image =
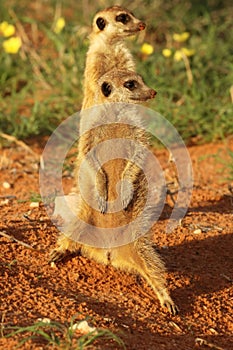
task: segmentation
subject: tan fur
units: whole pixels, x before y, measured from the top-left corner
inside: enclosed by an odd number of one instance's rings
[[[96,96],[96,85],[99,78],[107,72],[115,68],[118,69],[135,70],[135,64],[132,56],[125,44],[124,39],[129,36],[132,35],[145,28],[145,24],[136,18],[135,18],[133,14],[126,9],[118,6],[113,6],[97,13],[95,16],[93,21],[92,32],[90,36],[90,44],[86,59],[86,65],[84,75],[84,96],[82,110],[92,106],[97,103]],[[116,21],[116,17],[122,14],[128,15],[130,19],[128,23],[124,24],[120,21]],[[103,30],[98,29],[97,20],[100,18],[105,21],[105,26]]]
[[[98,80],[98,84],[96,88],[96,101],[98,105],[102,104],[103,106],[93,110],[93,114],[98,113],[98,117],[95,117],[95,121],[88,117],[89,111],[83,112],[80,124],[80,133],[82,134],[86,127],[91,130],[81,136],[79,143],[79,153],[76,166],[78,172],[81,163],[88,153],[96,144],[112,138],[135,139],[142,145],[148,145],[148,141],[143,129],[130,125],[120,124],[118,123],[113,126],[103,125],[96,130],[95,123],[99,124],[101,116],[99,111],[103,108],[103,113],[107,114],[106,107],[107,102],[139,103],[154,97],[156,93],[153,89],[148,88],[143,81],[141,76],[131,71],[114,69],[103,76]],[[107,193],[106,186],[107,181],[104,169],[103,167],[99,169],[99,163],[97,160],[93,169],[93,173],[99,173],[96,179],[97,183],[99,206],[100,211],[104,213],[106,210],[106,200],[113,200]],[[131,162],[121,161],[124,169],[120,168],[119,174],[121,179],[129,180],[133,184],[137,178],[140,172],[138,167]],[[127,187],[123,186],[121,193],[123,208],[125,210],[132,197],[132,193],[127,192]],[[110,96],[105,97],[101,90],[102,83],[108,83],[112,88]],[[132,92],[123,85],[127,82],[134,82],[138,85]],[[141,156],[140,152],[135,152],[135,155],[131,161],[140,161]],[[135,123],[137,118],[132,111],[126,112],[132,115],[132,122]],[[91,120],[91,125],[86,126],[87,120]],[[103,118],[103,124],[107,124],[105,115]],[[108,181],[112,182],[112,177],[108,175]],[[141,120],[137,120],[139,127],[142,123]],[[116,174],[113,176],[119,180],[119,176]],[[115,167],[113,164],[114,169],[118,169],[119,165]],[[108,188],[116,188],[113,185]],[[117,196],[114,193],[112,197]],[[123,110],[123,115],[126,113]],[[112,113],[110,109],[109,113]]]
[[[118,236],[115,243],[112,238],[106,238],[106,246],[114,248],[97,248],[84,244],[80,244],[74,241],[79,236],[81,240],[89,237],[97,242],[99,238],[96,234],[95,227],[105,227],[109,228],[122,227],[122,243],[125,232],[123,226],[128,224],[135,220],[144,208],[147,197],[147,183],[143,172],[133,163],[138,156],[141,167],[145,165],[146,159],[141,159],[135,147],[132,162],[121,159],[113,159],[102,166],[99,184],[97,188],[102,194],[106,189],[106,197],[100,205],[106,204],[106,198],[110,201],[124,197],[124,186],[119,196],[116,189],[118,182],[125,176],[133,182],[133,197],[126,198],[127,205],[126,210],[120,210],[115,213],[110,212],[107,206],[105,214],[91,207],[80,197],[80,201],[78,217],[85,222],[92,224],[95,229],[88,231],[78,222],[70,223],[65,233],[59,237],[56,248],[52,251],[51,260],[56,261],[63,257],[67,251],[74,252],[80,250],[83,255],[100,263],[109,264],[123,270],[142,275],[155,292],[162,306],[166,306],[171,313],[176,314],[178,309],[170,297],[166,288],[165,273],[165,267],[159,256],[155,251],[153,245],[152,233],[150,229],[145,236],[140,237],[141,231],[153,212],[146,213],[149,216],[143,216],[140,224],[133,228],[131,242],[117,247]],[[96,102],[103,104],[97,114],[93,113],[93,119],[82,117],[81,124],[81,131],[92,129],[81,136],[79,144],[79,151],[78,168],[91,149],[106,140],[114,138],[121,138],[136,141],[147,148],[148,142],[147,134],[140,128],[140,115],[129,113],[134,111],[133,105],[122,111],[123,115],[127,112],[130,118],[136,118],[138,126],[127,125],[120,123],[98,126],[98,120],[110,113],[113,107],[107,102],[116,102],[120,101],[136,103],[155,96],[155,92],[147,87],[135,72],[114,70],[99,79],[96,88]],[[83,179],[81,179],[84,192],[89,196],[88,200],[92,200],[96,193],[94,176],[99,167],[94,168],[92,164],[87,164],[87,170]],[[137,82],[137,86],[132,92],[125,87],[125,83],[132,80]],[[110,96],[104,96],[102,89],[104,83],[109,83],[111,90]]]

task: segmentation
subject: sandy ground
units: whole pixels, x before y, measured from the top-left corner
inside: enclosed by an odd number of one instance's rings
[[[1,297],[0,310],[0,349],[14,349],[23,335],[6,338],[10,326],[24,326],[33,324],[40,318],[46,318],[67,325],[75,314],[78,321],[90,316],[89,323],[98,328],[109,329],[124,341],[126,349],[152,349],[187,350],[211,348],[229,350],[233,348],[233,195],[229,188],[233,183],[224,179],[222,159],[228,161],[226,149],[233,146],[233,142],[229,140],[225,143],[189,147],[195,176],[192,200],[187,214],[179,227],[169,234],[164,233],[169,216],[169,201],[164,210],[162,217],[154,226],[154,240],[167,266],[168,289],[180,310],[179,316],[172,316],[162,309],[152,291],[145,281],[111,267],[102,266],[81,256],[74,256],[52,267],[48,262],[49,251],[54,247],[58,232],[57,228],[52,224],[42,203],[33,208],[29,199],[32,193],[39,193],[38,176],[38,167],[34,156],[16,145],[11,145],[0,150],[0,204],[1,216],[0,231],[28,244],[35,249],[30,249],[16,242],[0,236],[0,293]],[[42,336],[23,344],[22,349],[56,349],[51,345],[47,345]],[[120,348],[113,340],[101,340],[88,348],[93,349],[116,349]],[[30,148],[39,156],[44,144],[44,140],[29,141]],[[165,151],[154,151],[164,168],[167,163],[167,155]],[[67,194],[72,185],[72,178],[67,176],[64,182]]]

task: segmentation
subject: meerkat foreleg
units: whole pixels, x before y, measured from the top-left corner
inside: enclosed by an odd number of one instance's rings
[[[56,246],[50,253],[49,258],[49,262],[57,262],[62,261],[64,257],[68,254],[71,254],[75,252],[80,253],[81,251],[81,247],[80,243],[76,242],[63,233],[58,237],[58,239],[56,245]]]
[[[97,195],[97,199],[98,205],[100,212],[104,214],[107,210],[107,200],[108,196],[107,187],[107,177],[105,173],[102,169],[99,169],[99,170],[96,176],[96,183]]]
[[[86,134],[80,140],[80,144],[81,146],[79,152],[79,159],[77,163],[76,172],[76,176],[79,177],[79,187],[81,182],[80,180],[81,179],[86,182],[88,177],[90,180],[90,184],[94,182],[95,192],[95,197],[97,201],[99,209],[101,213],[105,213],[107,209],[107,200],[108,196],[107,185],[108,182],[106,173],[104,172],[98,159],[98,156],[93,148],[94,146],[94,139],[93,141],[94,136],[90,132],[90,135]],[[82,162],[84,162],[83,168],[82,166]],[[84,161],[80,161],[81,158]]]
[[[88,168],[93,179],[95,178],[95,187],[96,189],[95,194],[98,205],[98,207],[101,213],[105,213],[107,210],[107,200],[108,196],[107,185],[108,182],[106,173],[104,171],[99,163],[98,159],[95,153],[94,153],[92,157],[88,160]]]
[[[121,179],[121,197],[122,209],[127,209],[128,205],[129,205],[133,198],[134,191],[134,187],[133,185],[134,183],[137,179],[140,172],[140,169],[136,166],[130,162],[128,162],[122,174]]]
[[[141,172],[141,168],[142,168],[145,161],[144,156],[139,150],[137,147],[136,149],[133,156],[130,160],[126,165],[121,177],[122,180],[121,185],[121,200],[123,209],[127,209],[128,205],[129,205],[133,198],[134,190],[134,184],[138,179]]]

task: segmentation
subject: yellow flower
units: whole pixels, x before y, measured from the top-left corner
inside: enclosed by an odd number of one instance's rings
[[[172,55],[172,51],[169,49],[163,49],[162,52],[163,56],[166,57],[170,57]]]
[[[55,23],[53,31],[57,34],[58,34],[62,31],[65,26],[66,22],[65,24],[65,19],[62,17],[61,17],[57,19]]]
[[[16,54],[19,50],[22,45],[22,42],[20,37],[12,37],[12,38],[5,40],[2,44],[4,51],[11,54]]]
[[[184,47],[180,49],[182,50],[182,52],[188,57],[190,57],[194,55],[195,54],[195,50],[193,49],[188,49]]]
[[[181,50],[177,50],[174,55],[174,60],[178,62],[182,60],[183,56],[183,54]]]
[[[190,33],[188,32],[184,32],[180,34],[174,33],[173,36],[174,41],[179,42],[184,42],[190,37]]]
[[[15,33],[15,29],[14,25],[10,24],[9,25],[7,21],[2,21],[4,22],[0,23],[0,32],[2,33],[4,37],[8,37],[14,35]]]
[[[140,51],[142,51],[140,52],[146,55],[151,55],[154,51],[154,50],[153,46],[147,43],[144,43],[141,47]]]

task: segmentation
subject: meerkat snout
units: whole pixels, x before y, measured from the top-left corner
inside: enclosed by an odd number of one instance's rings
[[[144,22],[140,22],[138,25],[139,30],[141,31],[145,29],[146,28],[146,24]]]
[[[133,91],[139,88],[139,82],[136,80],[129,80],[127,81],[122,85],[126,88],[131,91]],[[149,89],[149,97],[147,98],[154,98],[157,93],[155,90],[151,89]],[[139,79],[141,78],[138,74],[137,78]],[[142,82],[142,79],[141,80]]]
[[[151,98],[154,98],[156,96],[157,92],[155,90],[151,89],[150,92]]]
[[[120,22],[125,25],[129,22],[132,21],[133,16],[134,17],[132,13],[128,12],[130,13],[122,13],[116,16],[115,20],[117,21],[115,22]],[[140,21],[137,26],[140,31],[145,29],[146,25],[145,23]]]

